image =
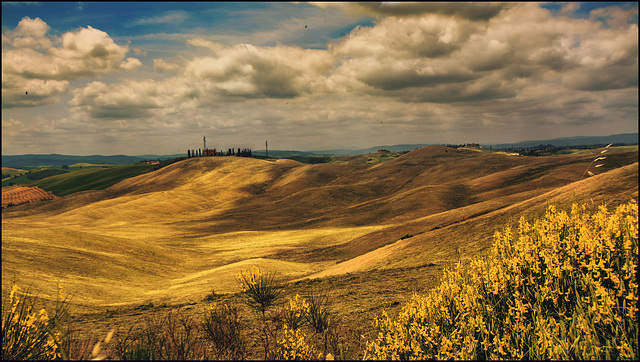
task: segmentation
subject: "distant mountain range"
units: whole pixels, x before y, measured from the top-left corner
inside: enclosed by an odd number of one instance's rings
[[[508,148],[523,148],[534,147],[543,144],[550,144],[558,147],[565,146],[599,145],[600,144],[606,145],[610,143],[638,144],[638,133],[628,133],[606,136],[597,136],[589,137],[585,136],[558,138],[543,140],[537,140],[498,144],[481,144],[481,146],[487,148],[491,147],[495,149]],[[385,149],[394,152],[412,151],[418,148],[426,146],[431,144],[402,144],[400,145],[377,146],[363,149],[344,149],[313,151],[269,151],[270,156],[279,157],[300,156],[342,156],[364,154],[375,152],[380,149]],[[254,154],[264,155],[264,151],[253,151]],[[439,145],[448,145],[446,144],[436,144]]]
[[[84,156],[77,156],[54,154],[45,155],[41,154],[27,154],[25,155],[2,155],[2,166],[16,168],[35,168],[43,166],[53,166],[72,165],[78,163],[107,164],[119,165],[136,163],[145,160],[158,159],[163,160],[177,157],[186,156],[186,154],[160,155],[146,155],[130,156],[124,155],[104,156],[100,155]],[[482,147],[495,149],[506,148],[525,148],[549,144],[557,146],[605,145],[611,143],[638,144],[638,133],[627,133],[607,136],[553,138],[555,139],[524,141],[520,142],[497,144],[481,144]],[[364,154],[375,152],[380,149],[384,149],[395,152],[411,151],[430,144],[403,144],[399,145],[378,146],[362,149],[342,149],[311,151],[283,150],[269,150],[269,156],[274,157],[309,156],[342,156]],[[253,150],[254,155],[265,155],[265,150]]]
[[[502,148],[523,148],[534,147],[543,144],[543,145],[550,144],[557,147],[570,146],[595,145],[607,145],[611,143],[638,144],[638,133],[626,133],[624,134],[618,134],[607,136],[594,136],[588,137],[584,136],[574,137],[557,138],[546,140],[535,140],[510,143],[487,145],[482,145],[483,147]]]
[[[382,146],[377,146],[364,149],[337,149],[331,150],[309,151],[285,150],[269,150],[269,156],[274,157],[307,156],[342,156],[366,154],[378,151],[380,149],[385,149],[394,152],[411,151],[421,147],[427,146],[429,144],[404,144],[400,145]],[[265,154],[265,150],[252,151],[253,154],[264,156]]]

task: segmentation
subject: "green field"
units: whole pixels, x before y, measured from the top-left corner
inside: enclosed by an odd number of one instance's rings
[[[28,178],[28,171],[6,171],[5,173],[13,172],[14,177],[2,179],[2,186],[20,185],[25,186],[37,186],[58,196],[63,196],[77,192],[91,190],[102,190],[124,179],[136,176],[151,171],[154,165],[144,164],[136,164],[119,166],[107,165],[87,165],[81,166],[73,166],[66,168],[49,166],[31,170],[32,173],[51,170],[69,171],[66,173],[47,177],[40,180],[33,180]]]
[[[374,152],[360,155],[342,156],[295,156],[281,157],[284,159],[289,159],[308,164],[334,163],[339,164],[374,164],[386,162],[394,159],[409,152],[401,152],[382,151],[378,152]]]
[[[43,166],[38,168],[15,170],[4,170],[2,175],[10,177],[3,177],[1,186],[26,185],[34,182],[34,180],[27,177],[30,173],[37,173],[45,171],[52,171],[71,172],[98,168],[101,169],[114,167],[116,166],[106,165],[79,164],[64,168],[59,166]]]
[[[56,196],[63,196],[81,191],[94,190],[103,190],[119,182],[124,179],[136,176],[151,171],[153,165],[143,164],[132,164],[134,165],[113,166],[94,168],[88,168],[84,167],[78,170],[65,174],[48,177],[48,178],[28,183],[27,186],[37,186],[44,190],[53,192]]]

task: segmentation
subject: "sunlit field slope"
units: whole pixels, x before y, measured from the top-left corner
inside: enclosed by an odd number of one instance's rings
[[[638,152],[611,152],[601,167],[592,169],[596,175],[579,181],[595,155],[591,154],[521,157],[434,146],[428,146],[383,163],[302,164],[296,161],[225,157],[192,158],[175,163],[158,170],[124,180],[104,190],[80,192],[36,205],[21,205],[2,211],[2,280],[4,292],[14,280],[23,285],[32,285],[44,297],[54,297],[60,282],[76,304],[91,307],[199,300],[213,289],[218,293],[239,291],[235,276],[254,265],[276,273],[284,281],[340,275],[357,272],[449,263],[459,257],[470,258],[489,249],[494,228],[520,215],[542,213],[548,202],[624,202],[638,195]]]

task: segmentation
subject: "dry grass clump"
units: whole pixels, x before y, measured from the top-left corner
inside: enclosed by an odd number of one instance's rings
[[[151,315],[147,317],[144,324],[130,327],[126,332],[116,332],[112,348],[107,355],[119,360],[192,360],[207,359],[207,349],[203,341],[197,321],[190,315],[180,312],[169,312],[161,316],[157,315]]]
[[[585,205],[573,204],[570,212],[559,210],[553,205],[548,206],[546,216],[531,223],[522,216],[516,233],[509,227],[495,233],[495,242],[490,257],[473,261],[465,268],[459,263],[453,270],[446,271],[439,286],[424,295],[415,294],[396,319],[384,314],[377,319],[378,337],[368,345],[366,358],[379,359],[574,359],[637,359],[638,355],[638,210],[637,201],[633,200],[610,212],[604,204],[591,213]]]
[[[594,173],[590,171],[591,166],[596,162],[599,161],[604,160],[608,157],[604,156],[599,156],[604,153],[608,152],[608,148],[613,145],[612,144],[608,144],[598,155],[591,162],[588,166],[584,173],[582,175],[580,179],[581,181],[587,173],[590,177],[595,175]],[[595,168],[601,167],[602,165],[603,164],[599,164],[595,165]]]
[[[246,356],[247,350],[247,343],[243,337],[242,333],[244,326],[239,310],[236,306],[230,306],[226,304],[212,304],[205,310],[202,323],[202,327],[209,341],[213,342],[215,353],[217,358],[229,360],[241,360]]]

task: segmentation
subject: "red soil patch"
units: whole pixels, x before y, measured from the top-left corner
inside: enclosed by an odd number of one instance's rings
[[[2,208],[23,204],[55,199],[59,197],[50,192],[43,190],[38,187],[32,187],[20,186],[22,187],[12,188],[2,192]]]

